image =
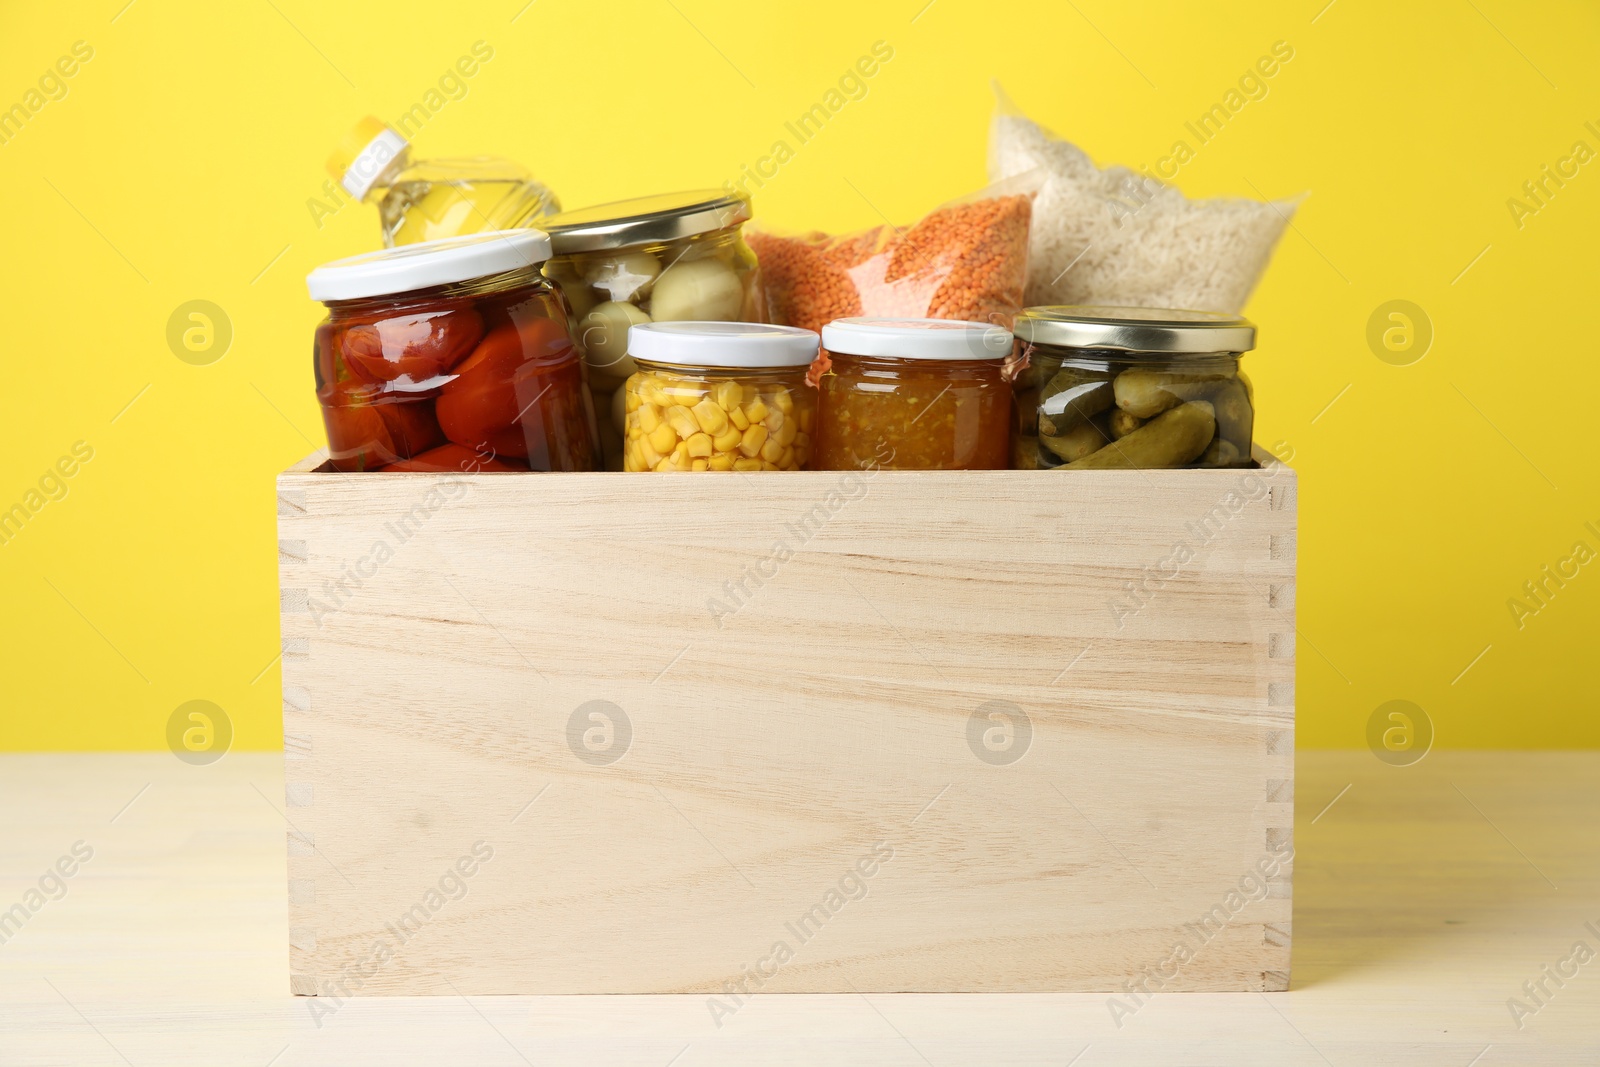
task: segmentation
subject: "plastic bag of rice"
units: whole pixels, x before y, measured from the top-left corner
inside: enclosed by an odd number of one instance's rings
[[[1018,112],[997,86],[997,108],[991,124],[989,167],[991,182],[1042,168],[1047,176],[1034,202],[1025,305],[1077,304],[1191,309],[1239,313],[1259,279],[1301,198],[1270,203],[1230,198],[1192,200],[1148,174],[1115,165],[1101,171],[1081,148],[1057,137]]]

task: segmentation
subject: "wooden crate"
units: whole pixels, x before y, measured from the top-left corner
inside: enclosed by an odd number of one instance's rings
[[[1091,472],[910,472],[652,476],[614,474],[338,475],[307,461],[278,478],[292,990],[299,995],[700,992],[715,1016],[757,991],[1106,991],[1269,990],[1287,987],[1291,928],[1295,474],[1262,454],[1260,470]]]

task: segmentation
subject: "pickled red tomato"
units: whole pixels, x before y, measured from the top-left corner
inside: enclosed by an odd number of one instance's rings
[[[440,383],[433,380],[449,371],[467,355],[484,335],[483,317],[471,307],[435,309],[391,316],[372,323],[360,323],[347,327],[341,339],[341,353],[355,375],[369,382],[400,382],[414,386],[432,387]]]
[[[443,444],[444,438],[429,404],[403,398],[370,394],[371,387],[336,385],[324,401],[323,414],[328,436],[331,462],[336,469],[344,471],[371,470],[413,457]]]
[[[393,472],[468,473],[485,472],[507,472],[528,471],[527,467],[509,460],[479,453],[462,445],[448,443],[428,451],[386,466],[383,470]]]
[[[542,386],[528,392],[532,379],[564,355],[575,359],[572,343],[563,325],[548,317],[501,324],[489,331],[471,355],[454,368],[454,374],[443,387],[436,402],[437,419],[446,437],[457,444],[503,456],[526,457],[530,450],[518,418],[540,398]]]

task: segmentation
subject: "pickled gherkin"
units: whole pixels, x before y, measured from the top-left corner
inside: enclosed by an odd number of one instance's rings
[[[1161,468],[1182,466],[1201,456],[1214,436],[1216,424],[1212,405],[1204,401],[1189,401],[1162,413],[1119,440],[1066,465],[1064,470]]]

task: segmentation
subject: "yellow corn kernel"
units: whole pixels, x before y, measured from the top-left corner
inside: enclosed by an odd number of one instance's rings
[[[775,433],[784,425],[790,421],[781,408],[769,407],[763,420],[770,433]]]
[[[800,430],[807,433],[811,432],[814,413],[810,407],[802,407],[797,416]]]
[[[777,461],[779,468],[787,470],[793,470],[797,469],[797,465],[795,461],[795,450],[791,447],[785,447]]]
[[[660,407],[664,407],[671,404],[671,400],[667,395],[659,379],[652,376],[642,376],[638,386],[638,392],[643,402]]]
[[[703,458],[697,458],[692,461],[692,472],[703,472],[708,470],[708,460]]]
[[[668,408],[664,415],[665,420],[680,439],[686,439],[700,431],[700,426],[687,408],[683,407]]]
[[[670,460],[671,470],[679,472],[687,472],[692,470],[692,466],[693,460],[686,454],[675,454]]]
[[[744,434],[739,449],[747,458],[756,456],[764,444],[768,435],[766,428],[760,425],[752,425]]]
[[[670,453],[677,443],[678,439],[673,427],[664,422],[648,435],[649,442],[655,451],[662,454]]]
[[[625,390],[625,408],[626,412],[631,413],[635,412],[642,406],[642,401],[635,390]]]
[[[662,457],[659,451],[653,448],[648,437],[642,437],[638,439],[639,455],[645,468],[653,469],[660,461]]]
[[[737,407],[730,410],[729,415],[730,421],[741,433],[749,428],[751,423],[749,419],[741,408]]]
[[[769,436],[760,450],[760,456],[764,461],[776,464],[785,449],[775,438]]]
[[[798,433],[797,422],[791,418],[784,421],[782,425],[776,429],[774,433],[777,440],[781,445],[786,447],[792,445]]]
[[[669,391],[675,404],[686,408],[691,407],[700,402],[703,394],[697,383],[682,380]]]
[[[723,452],[730,452],[737,448],[742,440],[742,433],[735,427],[729,426],[723,433],[715,437],[714,442],[715,450]]]
[[[758,471],[762,469],[762,463],[759,459],[747,458],[739,458],[734,461],[734,470],[743,472]]]
[[[672,462],[670,457],[663,457],[653,468],[654,472],[665,473],[671,470],[671,464]]]
[[[726,380],[716,384],[712,395],[717,405],[727,412],[739,406],[743,398],[743,391],[738,382]]]
[[[767,416],[769,408],[759,399],[754,402],[745,406],[743,410],[750,423],[761,423]]]
[[[645,434],[653,433],[661,423],[661,416],[660,409],[653,403],[641,403],[637,413],[640,427]]]
[[[787,414],[793,411],[794,405],[793,397],[787,388],[779,386],[772,395],[772,399],[776,407]]]
[[[809,448],[811,444],[811,437],[807,432],[802,432],[797,434],[793,442],[792,442],[797,449],[804,448]]]
[[[673,459],[677,462],[686,464],[691,459],[686,442],[679,442],[673,450]]]
[[[700,429],[714,436],[721,434],[728,426],[727,413],[710,398],[702,400],[691,409],[693,415]]]
[[[709,469],[715,471],[729,471],[733,470],[734,458],[726,453],[720,453],[709,458],[708,463]]]
[[[759,397],[759,391],[756,386],[750,385],[743,385],[741,391],[741,403],[744,407],[755,402]]]
[[[699,458],[709,457],[715,450],[712,439],[707,433],[697,433],[688,438],[683,447],[687,449],[687,454],[692,457]]]

